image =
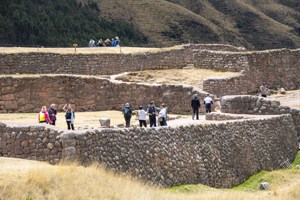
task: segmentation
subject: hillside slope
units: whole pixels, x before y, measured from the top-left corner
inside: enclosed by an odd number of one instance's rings
[[[121,0],[94,0],[98,5],[101,11],[101,16],[111,20],[122,20],[133,25],[148,38],[149,45],[154,46],[163,46],[172,45],[185,42],[210,43],[228,43],[239,46],[244,46],[250,49],[289,48],[293,48],[300,47],[300,2],[297,0]]]

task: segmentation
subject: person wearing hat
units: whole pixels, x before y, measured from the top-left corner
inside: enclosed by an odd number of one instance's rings
[[[50,124],[55,126],[56,120],[57,118],[56,117],[57,113],[56,106],[53,102],[53,104],[51,104],[48,110],[49,117],[51,121],[51,122]]]
[[[191,106],[193,110],[192,117],[193,121],[194,119],[196,114],[196,120],[199,120],[199,114],[200,102],[197,95],[196,94],[192,97],[194,98],[191,100]]]
[[[124,108],[123,111],[124,116],[126,124],[127,129],[129,126],[130,128],[130,122],[132,114],[132,109],[131,111],[130,104],[128,103],[126,103]]]

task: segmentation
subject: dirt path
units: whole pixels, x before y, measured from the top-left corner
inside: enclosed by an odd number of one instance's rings
[[[280,101],[281,105],[283,106],[287,106],[291,108],[298,109],[300,110],[300,89],[298,90],[287,91],[286,94],[278,94],[269,96],[268,99]]]

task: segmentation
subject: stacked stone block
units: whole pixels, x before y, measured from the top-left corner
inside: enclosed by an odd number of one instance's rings
[[[221,98],[221,112],[225,113],[248,114],[268,115],[281,114],[290,114],[292,117],[295,128],[298,134],[299,142],[300,140],[300,111],[295,109],[292,109],[286,106],[281,106],[279,101],[270,100],[266,98],[256,96],[246,95],[241,95],[237,96],[225,96]]]
[[[296,134],[291,115],[272,116],[264,119],[254,119],[215,124],[195,125],[187,125],[176,127],[144,128],[114,129],[99,129],[87,131],[59,131],[47,126],[43,127],[35,125],[23,127],[1,124],[0,129],[0,155],[5,156],[41,160],[56,163],[60,160],[75,161],[85,165],[95,162],[99,162],[111,170],[129,173],[146,181],[164,186],[173,186],[185,184],[204,184],[215,187],[232,187],[244,181],[250,176],[262,170],[273,170],[282,167],[282,163],[288,160],[290,163],[294,158],[298,149],[298,143],[296,139]]]

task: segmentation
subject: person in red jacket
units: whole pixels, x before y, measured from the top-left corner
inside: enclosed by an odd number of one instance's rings
[[[41,123],[49,123],[51,124],[52,122],[49,117],[49,115],[47,111],[47,107],[46,106],[42,106],[42,108],[38,115],[38,122]]]

